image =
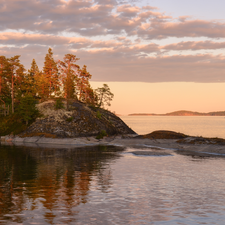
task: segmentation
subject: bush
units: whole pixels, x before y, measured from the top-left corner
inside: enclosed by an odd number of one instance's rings
[[[102,114],[98,111],[97,111],[96,115],[98,119],[101,119]]]
[[[68,122],[72,122],[73,121],[73,117],[69,117],[65,120]]]
[[[101,139],[106,136],[107,136],[107,134],[105,130],[101,130],[97,136],[96,139]]]
[[[64,109],[64,105],[62,101],[62,99],[56,99],[55,106],[56,111],[57,110],[60,109]]]

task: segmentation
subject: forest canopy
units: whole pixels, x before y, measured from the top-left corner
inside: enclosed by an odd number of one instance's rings
[[[99,107],[109,106],[113,96],[107,84],[104,84],[103,87],[93,90],[89,82],[92,76],[88,71],[86,64],[81,68],[76,62],[80,59],[72,54],[66,54],[62,60],[55,61],[53,57],[53,52],[50,47],[45,57],[44,66],[42,70],[39,69],[34,58],[31,64],[31,67],[27,72],[24,67],[20,62],[20,56],[18,55],[8,58],[4,56],[0,56],[0,106],[4,108],[9,107],[12,114],[17,110],[21,110],[25,107],[19,105],[26,102],[28,98],[31,103],[33,98],[36,102],[54,98],[61,98],[67,100],[76,100],[92,106]]]
[[[84,103],[90,107],[105,108],[105,106],[110,106],[113,96],[107,84],[102,87],[95,90],[91,87],[90,82],[92,75],[88,72],[86,64],[82,68],[77,64],[78,58],[72,54],[66,54],[62,60],[55,61],[53,57],[53,52],[51,48],[49,48],[44,61],[44,65],[42,70],[39,69],[35,59],[32,60],[31,67],[28,72],[20,62],[20,54],[9,58],[0,55],[0,135],[14,134],[18,134],[25,130],[37,117],[41,116],[35,105],[48,100],[55,100],[55,109],[64,108],[64,104],[66,105],[66,109],[69,110],[70,103],[77,101]]]

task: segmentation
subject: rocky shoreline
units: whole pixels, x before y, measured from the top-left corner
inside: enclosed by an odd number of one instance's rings
[[[101,139],[97,139],[93,136],[89,137],[63,138],[48,138],[41,136],[34,137],[30,137],[8,136],[1,137],[1,144],[6,145],[27,146],[34,147],[57,148],[72,148],[86,146],[109,145],[118,146],[129,147],[141,150],[151,149],[160,153],[161,152],[166,150],[169,151],[177,151],[190,154],[194,152],[198,152],[198,155],[225,156],[225,139],[211,138],[194,137],[188,136],[178,133],[167,131],[155,131],[150,134],[146,135],[118,135],[105,137]]]

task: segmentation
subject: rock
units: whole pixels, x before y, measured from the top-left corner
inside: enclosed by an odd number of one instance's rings
[[[19,136],[24,137],[41,136],[53,138],[59,137],[64,138],[95,136],[99,134],[99,132],[105,130],[108,136],[109,135],[137,134],[133,130],[128,127],[121,119],[112,113],[106,110],[100,108],[90,107],[80,102],[76,102],[72,103],[70,111],[63,109],[55,110],[54,107],[55,101],[49,101],[40,104],[37,106],[39,110],[44,116],[44,117],[38,119],[24,132]]]
[[[161,130],[157,131],[155,131],[151,133],[144,135],[140,135],[135,138],[140,138],[157,139],[182,139],[188,137],[188,136],[184,134],[171,131]]]
[[[154,151],[134,151],[132,152],[131,153],[138,156],[172,156],[172,154],[166,152]]]

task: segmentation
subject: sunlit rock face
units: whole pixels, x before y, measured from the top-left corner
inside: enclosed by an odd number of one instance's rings
[[[64,109],[60,109],[56,110],[54,101],[49,101],[37,105],[37,107],[43,116],[37,119],[22,135],[27,136],[44,135],[47,137],[75,137],[94,136],[98,135],[102,130],[106,131],[107,135],[133,134],[136,133],[131,129],[118,117],[114,114],[106,110],[98,108],[90,107],[82,103],[78,102],[74,102],[70,104],[69,110]]]

